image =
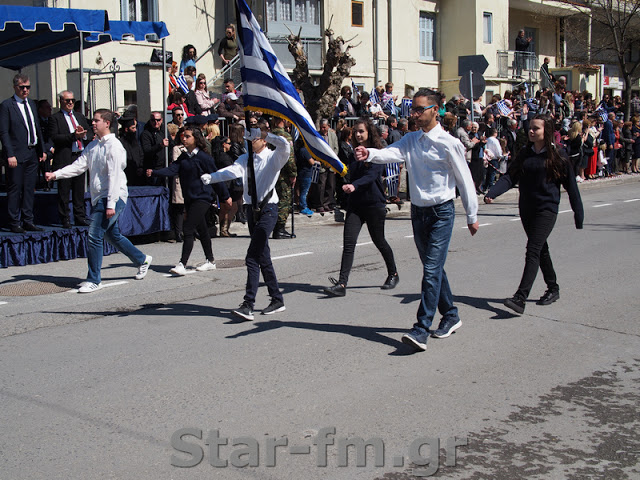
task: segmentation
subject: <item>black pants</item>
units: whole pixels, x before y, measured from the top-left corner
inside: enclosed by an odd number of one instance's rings
[[[187,211],[187,216],[184,225],[184,240],[180,262],[186,266],[194,245],[194,236],[196,229],[200,237],[200,241],[207,260],[211,262],[214,260],[210,235],[207,225],[205,216],[211,205],[209,201],[198,200],[193,202],[185,203]]]
[[[385,238],[384,234],[384,230],[386,211],[385,207],[372,208],[353,210],[348,210],[346,216],[343,234],[343,250],[339,280],[339,283],[346,286],[353,263],[355,248],[360,231],[365,222],[371,237],[374,244],[381,253],[387,267],[388,275],[392,275],[397,271],[392,250]]]
[[[555,290],[559,288],[556,282],[556,274],[554,270],[548,247],[547,240],[556,222],[557,214],[549,211],[537,212],[527,212],[521,211],[521,220],[528,239],[526,249],[525,266],[520,285],[516,294],[521,296],[526,299],[529,295],[537,274],[538,268],[542,271],[543,277],[548,289]]]
[[[33,209],[35,193],[34,193],[37,177],[38,160],[36,150],[30,148],[28,158],[13,168],[6,166],[5,170],[7,178],[7,202],[10,227],[17,227],[21,225],[21,221],[24,223],[34,223],[34,218]]]
[[[325,167],[326,171],[319,174],[318,180],[319,202],[321,208],[330,211],[334,209],[336,204],[335,202],[336,174]]]
[[[62,179],[57,181],[58,195],[58,208],[60,219],[63,223],[70,220],[69,196],[71,191],[72,200],[74,223],[87,223],[86,213],[84,200],[85,186],[85,173],[68,179]]]
[[[269,203],[263,208],[260,220],[254,221],[251,205],[244,205],[251,239],[245,259],[247,270],[247,280],[244,301],[254,306],[259,284],[260,271],[267,286],[269,295],[273,299],[283,301],[283,297],[280,291],[275,271],[272,264],[268,240],[276,224],[278,211],[277,203]]]

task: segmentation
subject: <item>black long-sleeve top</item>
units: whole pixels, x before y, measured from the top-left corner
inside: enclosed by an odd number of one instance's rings
[[[489,191],[486,196],[492,199],[506,192],[517,183],[520,191],[519,208],[521,214],[532,214],[543,211],[550,211],[557,214],[560,201],[560,184],[566,189],[574,215],[575,227],[582,230],[584,217],[583,207],[573,168],[564,154],[563,158],[566,168],[564,177],[554,181],[547,181],[547,172],[545,167],[546,151],[535,153],[531,147],[526,147],[526,151],[522,153],[525,157],[521,173],[517,173],[514,169],[510,169],[508,173],[502,176]]]
[[[205,173],[216,172],[216,168],[214,159],[202,150],[198,150],[195,154],[191,155],[187,152],[183,153],[168,167],[151,171],[153,176],[171,177],[177,175],[179,176],[183,195],[186,201],[204,200],[212,203],[214,199],[214,189],[221,202],[225,201],[230,195],[224,183],[218,183],[214,185],[204,185],[200,177]]]
[[[355,187],[355,191],[348,195],[348,210],[356,210],[364,208],[386,207],[386,198],[384,194],[383,177],[385,170],[385,165],[356,161],[352,152],[350,156],[351,161],[348,168],[351,184]]]

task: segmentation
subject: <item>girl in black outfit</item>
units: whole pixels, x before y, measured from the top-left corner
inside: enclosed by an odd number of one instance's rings
[[[230,225],[239,207],[239,203],[242,201],[243,189],[242,183],[240,179],[224,182],[231,197],[232,204],[228,207],[226,203],[221,204],[220,213],[220,237],[236,237],[236,234],[229,232]],[[234,160],[229,153],[231,148],[232,142],[228,136],[214,138],[211,144],[216,167],[219,169],[224,168],[233,164]]]
[[[505,305],[521,315],[524,311],[525,305],[539,268],[542,271],[547,290],[537,303],[541,305],[548,305],[559,299],[559,289],[549,251],[547,240],[556,221],[560,199],[560,184],[566,189],[574,215],[575,227],[582,230],[584,214],[580,195],[577,185],[573,168],[564,152],[559,153],[554,142],[554,126],[551,117],[537,114],[530,122],[529,133],[529,145],[521,151],[512,163],[507,173],[501,177],[484,198],[485,203],[492,203],[494,199],[518,183],[520,192],[519,209],[522,223],[528,239],[526,249],[525,266],[520,285],[515,295],[504,302]]]
[[[228,152],[234,162],[238,159],[237,158],[246,152],[244,136],[245,128],[240,124],[236,123],[229,126],[229,137],[231,141],[230,149]],[[246,223],[246,217],[244,213],[243,202],[242,195],[238,202],[238,209],[235,216],[236,220],[244,224]]]
[[[204,185],[200,178],[202,174],[216,171],[214,159],[206,153],[207,143],[199,128],[189,125],[182,128],[178,134],[187,151],[181,154],[169,167],[155,170],[147,170],[147,177],[155,176],[170,177],[179,175],[187,213],[183,228],[184,240],[180,262],[169,271],[180,276],[187,274],[186,266],[193,247],[195,231],[198,231],[200,239],[206,258],[206,262],[196,268],[197,271],[208,271],[216,268],[213,255],[210,236],[205,217],[207,212],[214,200],[214,193],[211,185]],[[231,205],[231,200],[227,188],[222,184],[215,184],[214,188],[221,201]]]
[[[386,200],[383,183],[384,165],[379,165],[356,161],[354,154],[350,152],[348,165],[351,183],[343,185],[343,190],[348,196],[348,202],[343,237],[343,252],[339,280],[330,279],[334,285],[323,290],[326,294],[332,296],[346,296],[346,287],[353,262],[356,243],[362,226],[366,223],[373,242],[383,256],[388,272],[388,276],[381,289],[391,289],[395,287],[399,280],[392,250],[384,236],[384,228],[386,212]],[[371,148],[381,148],[380,138],[377,129],[369,118],[360,118],[353,127],[353,144],[354,148],[360,145]]]

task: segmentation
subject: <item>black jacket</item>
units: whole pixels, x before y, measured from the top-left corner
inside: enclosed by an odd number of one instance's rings
[[[376,208],[384,208],[386,205],[386,198],[384,192],[383,177],[385,170],[385,166],[380,164],[374,164],[367,162],[358,162],[352,155],[349,167],[350,183],[355,187],[355,191],[348,195],[348,210],[354,210]]]
[[[165,166],[165,159],[163,141],[165,137],[163,127],[159,130],[152,129],[151,124],[147,123],[144,128],[140,141],[144,156],[144,169],[157,169]]]
[[[54,149],[53,160],[53,168],[56,170],[73,163],[72,152],[73,145],[76,141],[75,133],[71,133],[63,111],[58,111],[49,118],[48,125],[48,137],[53,144]],[[87,132],[86,139],[81,141],[84,147],[93,139],[94,134],[85,117],[81,113],[73,112],[76,123],[84,128]]]

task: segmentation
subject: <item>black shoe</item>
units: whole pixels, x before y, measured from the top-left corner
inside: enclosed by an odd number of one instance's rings
[[[332,277],[328,277],[333,286],[322,289],[324,293],[330,296],[339,297],[344,297],[346,294],[346,286],[342,284],[338,283],[336,279]]]
[[[385,282],[381,288],[386,290],[395,288],[399,281],[399,277],[397,273],[388,276]]]
[[[10,229],[12,233],[23,234],[27,231],[26,230],[20,226],[14,226]]]
[[[62,224],[62,228],[66,229],[70,229],[71,228],[71,224],[69,220],[63,220]]]
[[[254,320],[253,309],[251,305],[247,302],[246,301],[242,303],[238,309],[232,311],[232,314],[233,313],[238,316],[250,321]]]
[[[281,312],[285,310],[286,310],[286,308],[283,302],[279,300],[273,299],[272,299],[268,307],[265,308],[262,312],[263,315],[268,315]]]
[[[514,295],[513,297],[505,300],[504,305],[519,314],[523,313],[525,309],[525,299],[518,295]]]
[[[543,295],[536,303],[538,305],[549,305],[553,303],[559,299],[559,290],[550,290],[548,289]]]
[[[278,228],[274,229],[272,237],[274,239],[289,239],[294,238],[293,236],[282,227],[283,228]]]
[[[27,231],[37,232],[41,232],[45,230],[31,223],[23,223],[23,229]]]

